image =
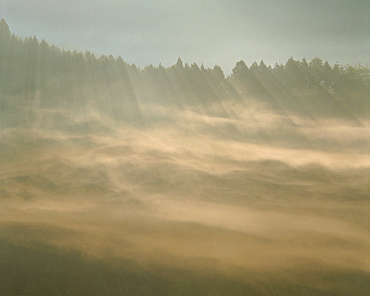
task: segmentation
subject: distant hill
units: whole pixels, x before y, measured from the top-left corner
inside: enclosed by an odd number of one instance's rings
[[[181,108],[192,107],[200,107],[206,109],[225,100],[260,102],[280,111],[312,117],[337,117],[349,119],[367,118],[369,114],[369,98],[370,72],[368,67],[336,64],[332,66],[318,57],[309,62],[305,60],[298,61],[291,58],[284,64],[275,64],[273,68],[262,61],[248,66],[242,61],[237,62],[230,76],[225,77],[222,69],[216,65],[212,68],[206,68],[202,65],[192,64],[183,64],[180,58],[170,67],[148,65],[142,69],[133,64],[129,64],[120,57],[104,56],[97,57],[91,52],[66,51],[33,37],[22,39],[13,34],[3,18],[0,22],[0,78],[1,110],[13,110],[36,105],[43,108],[67,107],[84,109],[88,105],[93,108],[121,119],[136,117],[135,113],[141,104],[173,105]]]

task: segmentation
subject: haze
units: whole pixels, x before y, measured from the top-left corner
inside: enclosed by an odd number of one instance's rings
[[[368,45],[364,11],[368,3],[339,1],[229,2],[148,2],[48,1],[1,1],[6,18],[0,20],[0,296],[87,295],[370,295],[369,236],[369,102],[370,70],[366,65],[344,65],[348,61],[363,61]],[[351,26],[341,24],[348,16]],[[341,63],[325,61],[339,57]],[[69,45],[82,50],[65,50]],[[272,68],[261,60],[271,60]],[[226,71],[214,64],[225,64]]]

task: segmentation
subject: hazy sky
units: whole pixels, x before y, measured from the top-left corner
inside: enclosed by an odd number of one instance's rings
[[[36,35],[40,39],[44,38],[49,42],[68,49],[89,50],[99,53],[121,55],[125,61],[141,66],[161,63],[166,66],[174,64],[179,56],[186,62],[202,63],[210,67],[217,63],[228,73],[239,59],[243,59],[248,64],[263,59],[266,63],[285,62],[291,55],[296,59],[319,57],[332,63],[337,61],[342,64],[370,63],[370,23],[369,19],[370,1],[298,0],[287,1],[269,0],[156,0],[112,0],[108,1],[96,0],[0,0],[0,18],[5,18],[13,33],[23,37]]]

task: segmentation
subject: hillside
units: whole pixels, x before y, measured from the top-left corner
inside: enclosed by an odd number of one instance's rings
[[[230,75],[225,75],[220,67],[206,68],[202,65],[183,63],[180,58],[170,67],[148,65],[141,69],[119,57],[97,56],[90,52],[65,51],[34,37],[22,39],[12,33],[5,21],[0,20],[0,295],[325,295],[368,295],[370,287],[368,217],[369,209],[369,71],[368,67],[332,65],[317,58],[310,61],[289,59],[286,63],[269,66],[262,61],[249,66],[239,60]]]
[[[184,65],[180,58],[173,66],[166,68],[160,65],[157,67],[150,65],[141,70],[133,64],[129,64],[120,57],[104,56],[97,57],[90,52],[64,51],[53,45],[49,45],[45,40],[38,41],[36,37],[21,39],[11,33],[5,21],[1,19],[0,28],[0,62],[1,66],[0,81],[0,88],[2,108],[25,108],[38,104],[39,108],[61,107],[84,110],[89,106],[122,120],[135,119],[140,118],[141,104],[154,104],[168,106],[201,108],[210,112],[210,106],[215,106],[223,116],[231,116],[230,112],[222,112],[223,101],[264,103],[275,110],[284,113],[288,116],[301,115],[311,118],[336,117],[355,120],[369,117],[369,68],[361,66],[341,66],[337,63],[333,66],[317,57],[308,63],[305,59],[298,61],[291,58],[284,64],[277,64],[273,67],[264,65],[263,61],[253,64],[248,68],[243,61],[237,62],[230,76],[225,77],[221,68],[216,65],[211,69],[196,64]]]

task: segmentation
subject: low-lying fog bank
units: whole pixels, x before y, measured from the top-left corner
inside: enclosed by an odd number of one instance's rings
[[[223,115],[179,108],[150,105],[141,106],[141,123],[136,125],[111,120],[95,112],[78,116],[61,110],[45,109],[31,110],[32,124],[14,124],[1,129],[0,222],[0,294],[5,295],[313,295],[366,295],[369,291],[369,184],[368,123],[335,119],[317,120],[278,113],[258,105],[248,107],[235,103],[222,105]]]

